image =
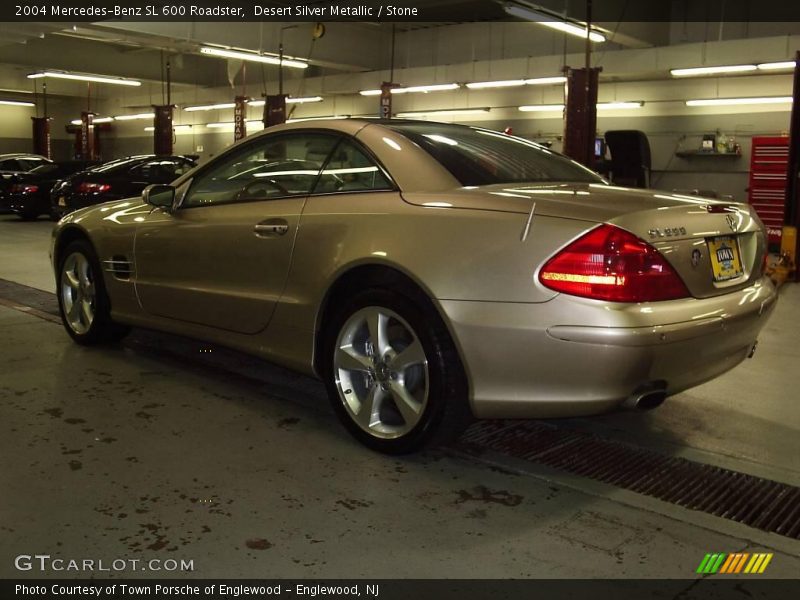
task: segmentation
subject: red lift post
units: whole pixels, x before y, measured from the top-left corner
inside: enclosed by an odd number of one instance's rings
[[[245,138],[247,135],[247,105],[249,98],[245,96],[235,96],[234,111],[234,141],[238,141]]]
[[[586,0],[585,65],[583,69],[574,69],[564,67],[567,75],[564,141],[564,154],[589,168],[594,170],[594,146],[597,124],[597,102],[600,67],[591,68],[591,41],[590,36],[592,25],[592,0]]]
[[[47,87],[46,82],[43,85],[43,110],[44,116],[31,117],[32,121],[32,130],[33,152],[46,157],[52,160],[52,153],[50,129],[50,118],[48,117],[47,100]]]

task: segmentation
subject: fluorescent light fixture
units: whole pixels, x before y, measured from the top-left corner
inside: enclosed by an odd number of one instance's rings
[[[635,109],[643,107],[643,102],[637,102],[615,102],[597,103],[597,110],[618,110]]]
[[[29,107],[35,107],[35,103],[23,101],[7,100],[0,100],[0,105],[14,106]]]
[[[323,97],[319,96],[311,96],[309,97],[290,97],[286,98],[286,104],[292,104],[296,103],[298,104],[319,102],[323,100]],[[253,103],[250,104],[253,105]]]
[[[470,89],[482,89],[491,88],[512,87],[525,85],[525,80],[521,79],[514,80],[489,81],[466,83],[466,87]]]
[[[541,21],[540,24],[553,29],[557,30],[585,39],[587,36],[587,30],[586,28],[562,21]],[[606,40],[605,36],[594,31],[589,32],[589,41],[596,42],[605,42]]]
[[[323,97],[319,96],[312,96],[308,97],[286,97],[286,104],[294,104],[311,103],[323,101]],[[248,102],[248,105],[252,107],[263,107],[265,104],[265,100],[256,100]]]
[[[94,118],[92,122],[95,124],[109,123],[114,121],[114,117],[102,117],[100,118]],[[81,125],[82,121],[80,119],[76,119],[71,121],[71,125]]]
[[[406,117],[433,116],[454,116],[467,115],[484,114],[489,113],[491,109],[487,107],[480,108],[450,109],[419,111],[399,112],[396,116],[401,118]]]
[[[141,114],[122,115],[113,117],[114,120],[119,121],[123,121],[145,119],[154,119],[154,113],[139,113]]]
[[[527,79],[523,82],[527,85],[540,85],[557,84],[566,82],[567,78],[563,76],[556,76],[552,77],[546,77]]]
[[[288,59],[284,57],[282,62],[278,56],[270,55],[265,55],[255,52],[239,51],[213,47],[201,47],[200,52],[206,55],[250,61],[276,65],[281,64],[286,67],[304,69],[309,66],[307,62],[293,59]]]
[[[141,86],[141,81],[120,77],[116,77],[100,75],[71,73],[60,71],[41,71],[43,72],[32,73],[27,75],[28,79],[47,78],[51,78],[102,83],[130,86],[136,87]]]
[[[547,77],[527,79],[502,80],[494,81],[488,81],[465,83],[466,87],[470,89],[484,89],[491,88],[516,87],[526,85],[543,85],[563,83],[566,81],[566,77],[560,76],[554,77]]]
[[[560,105],[529,105],[519,106],[517,110],[524,112],[544,112],[563,111],[564,105],[558,104]]]
[[[453,90],[461,86],[457,83],[450,83],[448,84],[440,84],[416,86],[391,88],[391,94],[416,93],[422,93]],[[369,96],[380,95],[381,89],[375,90],[363,90],[358,93],[364,96]]]
[[[192,125],[173,125],[173,130],[176,134],[185,133],[189,133],[192,129]],[[155,127],[153,126],[144,127],[144,131],[149,132],[155,131]]]
[[[597,103],[597,110],[621,110],[642,108],[644,102],[617,102]],[[560,105],[529,105],[519,106],[518,110],[525,112],[546,112],[561,111],[564,109],[564,105],[558,104]]]
[[[744,65],[733,65],[721,66],[701,67],[674,69],[670,70],[671,75],[677,77],[695,76],[721,74],[737,73],[753,71],[757,70],[756,65],[750,64]]]
[[[230,109],[235,107],[235,103],[219,103],[221,104],[202,105],[190,106],[184,107],[184,111],[190,112],[199,111],[204,111],[217,110]]]
[[[726,98],[708,99],[690,100],[686,101],[686,106],[725,106],[748,105],[762,105],[792,103],[793,101],[792,97],[788,96],[784,97],[761,97],[739,98]]]
[[[414,86],[399,88],[393,88],[392,93],[400,94],[405,93],[423,93],[439,91],[444,91],[458,89],[460,86],[456,83],[450,83],[448,84],[438,84],[430,85]]]
[[[587,35],[587,28],[564,20],[559,20],[554,17],[523,6],[508,4],[503,7],[506,13],[521,19],[538,23],[545,26],[573,35],[586,39]],[[597,42],[606,42],[606,37],[595,31],[589,31],[589,37],[590,41]]]
[[[782,61],[778,62],[763,63],[759,64],[756,67],[760,70],[779,70],[794,69],[796,65],[795,61]]]

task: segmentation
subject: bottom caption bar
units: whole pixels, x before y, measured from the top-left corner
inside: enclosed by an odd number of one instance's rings
[[[769,599],[800,598],[800,581],[763,579],[746,581],[733,578],[703,578],[682,580],[465,580],[439,579],[411,580],[201,580],[0,580],[0,599],[48,599],[59,600],[81,598],[108,599],[156,598],[160,599],[201,598],[205,600],[230,599],[307,598],[346,599],[355,598],[393,600],[416,600],[429,598],[439,600],[475,600],[488,598],[499,600],[569,598],[573,600],[672,598],[679,597],[683,600],[738,597]]]

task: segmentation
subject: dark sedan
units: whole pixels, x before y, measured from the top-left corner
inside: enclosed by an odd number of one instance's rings
[[[51,191],[51,210],[54,215],[59,217],[84,207],[138,195],[150,184],[168,184],[182,175],[195,166],[196,162],[193,158],[184,156],[169,156],[139,155],[111,161],[74,175],[56,184]]]
[[[98,161],[64,161],[62,162],[41,164],[31,171],[26,173],[18,173],[12,176],[8,187],[6,196],[0,203],[2,207],[26,220],[35,219],[41,215],[51,213],[50,191],[57,182],[70,176],[98,165]]]
[[[10,154],[0,154],[0,213],[10,212],[3,201],[7,196],[8,191],[13,182],[15,176],[21,173],[28,172],[41,165],[51,163],[50,159],[40,155],[20,153],[14,153]]]

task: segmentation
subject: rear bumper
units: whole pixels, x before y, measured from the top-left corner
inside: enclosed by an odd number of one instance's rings
[[[602,413],[619,407],[635,391],[656,383],[671,395],[700,384],[730,370],[749,355],[778,298],[774,287],[766,278],[748,288],[716,298],[683,300],[636,305],[622,305],[581,299],[561,294],[545,304],[531,304],[455,301],[440,301],[465,363],[470,381],[473,414],[482,418],[561,417]]]
[[[8,211],[18,214],[23,213],[31,213],[42,214],[49,213],[50,206],[48,200],[38,195],[22,195],[15,194],[7,196],[1,203]]]

